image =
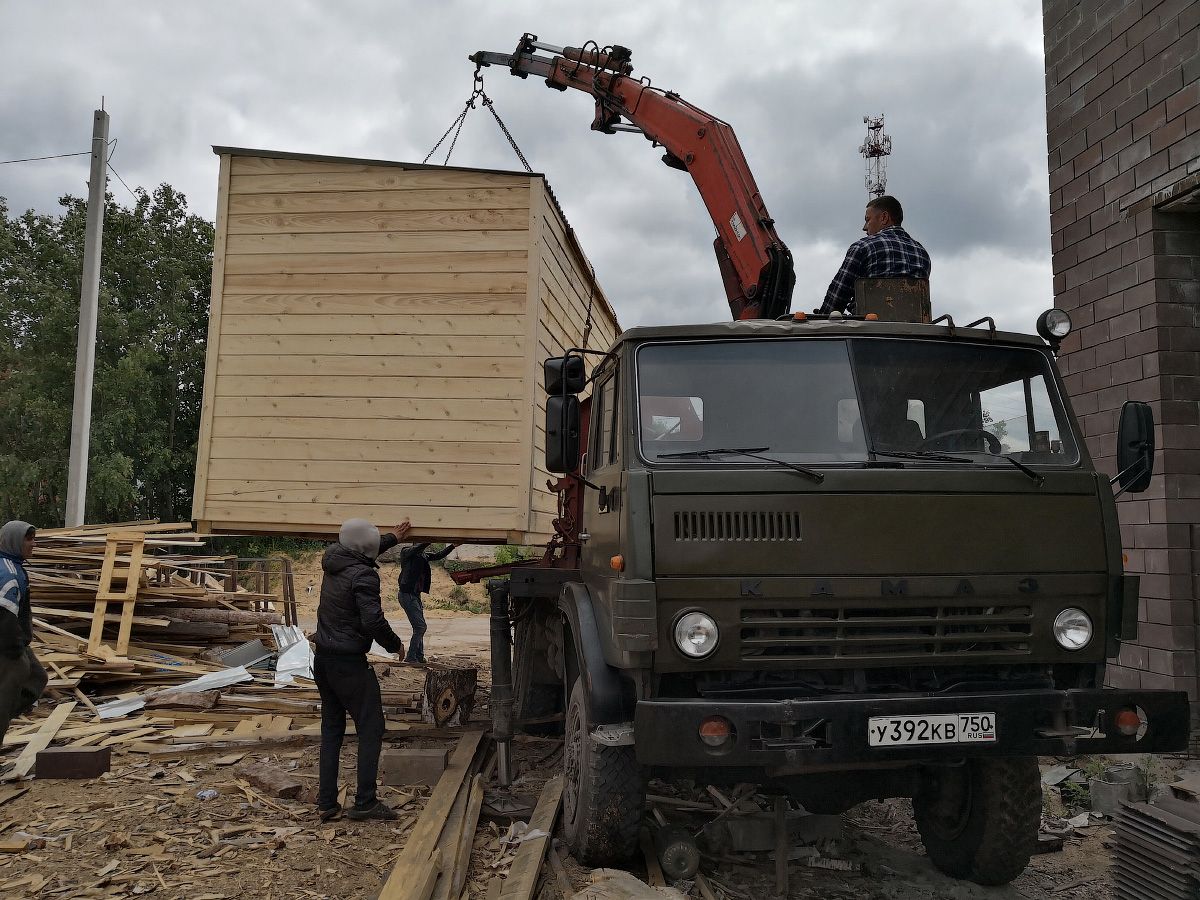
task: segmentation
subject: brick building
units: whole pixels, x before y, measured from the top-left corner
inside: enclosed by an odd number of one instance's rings
[[[1128,571],[1142,574],[1138,641],[1125,644],[1108,677],[1117,686],[1187,690],[1193,702],[1193,723],[1200,721],[1200,681],[1197,676],[1200,580],[1200,287],[1200,0],[1044,0],[1049,180],[1055,304],[1069,312],[1076,328],[1063,344],[1062,370],[1094,460],[1103,471],[1115,473],[1115,427],[1124,400],[1148,401],[1154,410],[1159,451],[1154,478],[1146,494],[1122,496],[1118,504]]]

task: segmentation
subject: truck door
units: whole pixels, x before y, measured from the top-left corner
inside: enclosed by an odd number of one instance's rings
[[[609,586],[618,573],[610,566],[610,559],[620,552],[621,461],[618,422],[618,372],[614,365],[596,381],[593,393],[585,477],[597,487],[585,490],[583,530],[590,537],[582,543],[581,558],[582,576],[596,598],[607,598]]]

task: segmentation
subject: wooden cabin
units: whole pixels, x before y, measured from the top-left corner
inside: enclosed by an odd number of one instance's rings
[[[410,518],[416,538],[539,545],[552,536],[557,498],[545,488],[543,359],[573,347],[607,350],[620,326],[543,175],[216,147],[220,160],[210,322],[193,509],[198,528],[215,533],[335,535],[344,519],[360,516],[385,526]]]

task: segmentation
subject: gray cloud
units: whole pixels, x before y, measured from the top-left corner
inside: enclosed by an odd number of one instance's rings
[[[921,3],[660,3],[594,11],[522,0],[501,5],[481,2],[215,3],[185,7],[103,0],[87,4],[4,4],[0,9],[0,49],[6,61],[7,90],[0,96],[0,158],[88,149],[91,112],[104,94],[119,144],[112,164],[131,186],[169,182],[186,193],[195,211],[212,216],[217,168],[210,144],[419,161],[461,108],[472,79],[466,55],[477,49],[509,51],[526,29],[551,42],[578,44],[590,38],[633,47],[636,70],[733,123],[770,210],[798,262],[797,309],[817,304],[848,243],[858,237],[863,203],[862,115],[884,111],[895,142],[888,187],[904,201],[911,230],[933,253],[935,307],[961,317],[993,314],[1003,326],[1027,331],[1051,296],[1040,6],[1035,0],[989,5],[942,0]],[[728,313],[711,251],[714,229],[687,175],[664,167],[640,137],[590,133],[592,101],[490,70],[485,85],[535,169],[546,173],[625,325],[726,319]],[[0,193],[13,209],[53,210],[59,194],[84,192],[88,160],[82,158],[0,167]],[[518,164],[486,112],[470,116],[452,162],[514,169]]]

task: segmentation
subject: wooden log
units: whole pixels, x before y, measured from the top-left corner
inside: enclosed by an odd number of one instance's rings
[[[148,699],[145,705],[147,709],[164,708],[187,710],[211,710],[216,706],[221,696],[220,691],[216,690],[190,693],[186,692],[169,692],[156,695]]]
[[[166,628],[156,630],[155,637],[159,639],[187,639],[220,640],[227,639],[230,634],[230,626],[224,623],[206,622],[190,622],[171,620]]]
[[[430,668],[427,672],[422,699],[422,716],[424,721],[439,727],[464,725],[469,721],[474,702],[478,671],[474,668]]]
[[[167,617],[173,621],[179,621],[205,623],[222,623],[228,625],[283,625],[282,617],[278,613],[206,608],[173,607]]]
[[[294,799],[303,789],[303,783],[290,774],[277,767],[264,763],[258,763],[242,767],[241,775],[254,786],[271,796],[287,799]]]

